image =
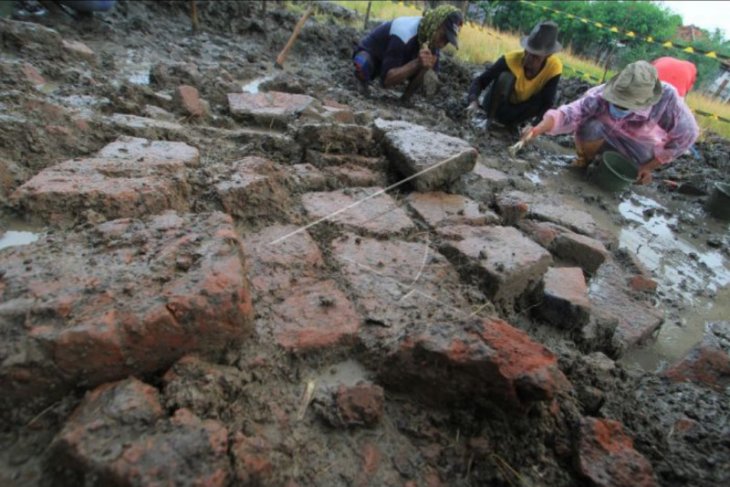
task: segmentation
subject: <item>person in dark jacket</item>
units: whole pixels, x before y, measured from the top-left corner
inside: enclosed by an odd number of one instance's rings
[[[381,24],[357,44],[353,54],[355,75],[362,87],[367,87],[375,78],[380,78],[382,86],[390,88],[409,80],[422,79],[426,70],[438,71],[439,51],[449,43],[458,48],[458,31],[464,20],[458,9],[450,5],[443,5],[425,12],[423,17],[401,17]]]
[[[494,121],[505,125],[516,126],[530,119],[540,120],[545,112],[552,107],[555,101],[559,79],[562,72],[562,62],[554,55],[563,48],[557,40],[558,28],[554,22],[548,21],[537,24],[528,36],[522,38],[521,43],[523,50],[513,51],[502,56],[472,82],[469,92],[469,105],[466,111],[473,116],[479,109],[478,97],[489,86],[481,107],[487,114],[489,124]]]

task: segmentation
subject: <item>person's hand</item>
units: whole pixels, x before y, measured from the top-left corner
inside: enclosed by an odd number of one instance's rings
[[[426,47],[420,49],[418,57],[419,63],[422,68],[433,69],[436,63],[436,56],[432,53],[430,49]]]
[[[472,117],[479,111],[479,106],[477,101],[473,101],[467,106],[466,111],[467,116]]]
[[[652,170],[645,167],[639,169],[637,180],[636,182],[639,184],[644,185],[651,183],[652,179]]]
[[[528,141],[538,135],[539,135],[535,129],[537,128],[531,125],[528,125],[523,128],[521,133],[520,136],[520,140],[524,143]]]

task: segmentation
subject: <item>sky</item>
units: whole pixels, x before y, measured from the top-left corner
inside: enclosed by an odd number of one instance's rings
[[[713,32],[717,27],[723,30],[726,39],[730,38],[730,1],[662,1],[661,3],[676,13],[682,16],[685,25],[694,25]]]

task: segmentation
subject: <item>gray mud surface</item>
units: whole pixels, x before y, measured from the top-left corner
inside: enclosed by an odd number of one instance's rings
[[[359,93],[350,72],[350,46],[361,34],[362,19],[343,24],[352,13],[337,9],[307,23],[282,71],[272,65],[299,17],[277,2],[214,2],[198,2],[201,31],[192,34],[185,2],[120,1],[113,12],[75,23],[58,11],[32,25],[0,19],[0,260],[0,395],[0,485],[269,485],[518,486],[627,485],[710,486],[730,485],[730,334],[703,341],[710,324],[730,317],[730,232],[703,209],[713,182],[730,182],[730,142],[709,133],[697,145],[699,160],[688,154],[655,174],[655,183],[617,195],[604,193],[569,166],[571,139],[540,140],[512,159],[506,150],[517,138],[507,130],[484,131],[463,115],[469,81],[482,67],[464,65],[445,55],[435,102],[416,96],[411,106],[401,105],[398,94],[374,86],[367,98]],[[485,253],[456,252],[460,220],[435,223],[405,202],[416,188],[405,184],[378,198],[353,221],[342,219],[314,226],[275,247],[271,242],[311,222],[334,200],[346,202],[400,180],[378,137],[368,138],[375,119],[404,120],[466,141],[480,152],[474,169],[442,189],[474,200],[468,211],[479,225],[516,212],[508,235],[521,233],[544,247],[539,269],[514,284],[527,292],[496,301],[484,279],[509,282],[504,265]],[[662,322],[635,343],[616,342],[615,329],[632,325],[633,316],[591,314],[590,324],[549,324],[540,312],[543,285],[532,277],[548,265],[582,267],[581,262],[529,230],[525,221],[576,239],[592,259],[610,259],[618,280],[641,274],[657,288],[637,291],[633,300]],[[45,200],[16,190],[47,168],[76,159],[91,159],[121,136],[183,143],[200,151],[195,162],[147,153],[93,168],[101,192],[123,187],[132,180],[152,196],[126,206],[67,185]],[[231,114],[227,94],[275,92],[313,96],[312,107],[266,124]],[[528,206],[499,206],[498,195],[509,192],[558,199],[552,204],[530,199]],[[194,86],[208,106],[196,114],[179,98],[178,85]],[[108,332],[88,330],[101,325],[119,328],[119,348],[93,349]],[[587,418],[618,422],[613,435],[589,434]],[[583,268],[588,296],[612,278]],[[561,102],[577,98],[587,86],[568,79],[561,88]],[[488,335],[478,322],[511,324],[508,338]],[[594,222],[568,221],[555,208],[583,210]],[[84,42],[93,55],[63,48],[63,39]],[[709,353],[686,363],[682,358],[702,341]],[[109,316],[87,316],[95,302],[108,303]],[[54,259],[71,251],[82,272]],[[518,347],[506,359],[497,352],[503,339]],[[149,264],[115,269],[125,258]],[[301,126],[322,123],[336,126],[323,132]],[[184,223],[166,210],[192,214]],[[156,305],[174,295],[178,306]],[[511,374],[522,366],[539,374]]]

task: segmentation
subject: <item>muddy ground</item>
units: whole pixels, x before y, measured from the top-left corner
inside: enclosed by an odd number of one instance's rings
[[[282,72],[272,65],[299,16],[271,2],[264,13],[259,2],[199,2],[200,31],[193,35],[183,2],[119,2],[113,12],[75,23],[58,11],[31,24],[1,20],[0,92],[0,201],[2,205],[0,292],[1,484],[6,485],[614,485],[727,485],[730,481],[730,293],[728,224],[711,218],[703,208],[714,181],[730,182],[730,143],[709,133],[697,145],[699,159],[687,154],[655,175],[655,183],[617,195],[602,192],[569,166],[571,141],[567,136],[543,140],[511,159],[506,149],[516,136],[502,129],[486,133],[463,115],[469,81],[481,69],[444,58],[437,100],[402,105],[397,94],[374,87],[368,97],[359,94],[349,71],[350,43],[362,34],[339,9],[307,23]],[[355,214],[293,232],[324,215],[401,178],[378,119],[400,120],[463,139],[479,151],[475,169],[436,189],[471,199],[443,226],[418,205],[419,192],[409,183],[365,203]],[[227,94],[258,91],[310,95],[316,102],[292,113],[298,98],[269,123],[234,112]],[[471,232],[536,254],[530,275],[504,285],[502,253],[470,254],[462,237]],[[555,269],[578,269],[578,298],[560,288],[565,278],[547,279]],[[561,101],[573,100],[588,86],[568,80],[561,86]],[[181,85],[196,87],[204,103],[186,97]],[[185,144],[152,146],[120,136]],[[139,185],[125,194],[125,180],[103,179],[120,174]],[[134,166],[147,158],[156,161],[148,170]],[[77,182],[54,190],[59,180]]]

